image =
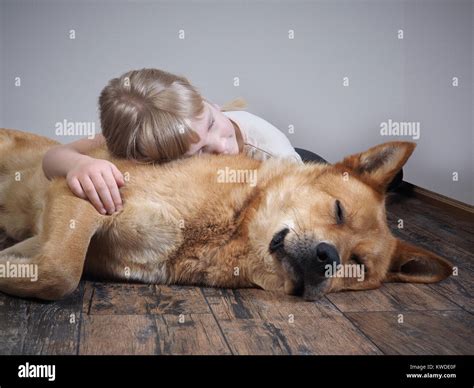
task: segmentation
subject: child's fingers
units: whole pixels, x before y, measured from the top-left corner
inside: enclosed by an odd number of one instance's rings
[[[102,173],[102,176],[105,182],[108,187],[110,194],[116,210],[121,210],[122,206],[122,201],[120,193],[114,175],[111,173]]]
[[[68,183],[69,187],[74,194],[78,197],[83,199],[87,199],[87,197],[83,190],[81,185],[78,179],[76,178],[72,178]]]
[[[108,187],[101,174],[94,174],[90,176],[95,188],[98,195],[103,205],[109,214],[113,214],[115,211],[115,205],[113,201]]]
[[[104,214],[106,214],[106,210],[103,205],[102,202],[99,197],[93,182],[92,181],[89,177],[90,176],[85,176],[80,182],[84,191],[86,195],[89,200],[99,213]]]
[[[124,185],[125,183],[123,175],[114,164],[112,164],[111,169],[117,184],[120,187]]]

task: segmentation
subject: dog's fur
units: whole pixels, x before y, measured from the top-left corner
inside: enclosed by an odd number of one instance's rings
[[[0,129],[0,228],[20,242],[0,252],[0,263],[21,264],[36,264],[39,272],[37,282],[27,278],[0,277],[0,291],[19,296],[53,300],[61,298],[75,290],[84,272],[100,278],[167,284],[200,285],[230,288],[255,287],[300,295],[307,299],[315,299],[328,292],[377,288],[385,281],[417,282],[426,283],[440,281],[451,274],[452,264],[432,253],[396,239],[387,228],[384,201],[386,187],[414,151],[415,144],[407,142],[389,142],[349,157],[334,165],[313,164],[299,165],[290,161],[274,159],[262,163],[243,156],[208,155],[179,160],[162,165],[144,165],[112,158],[106,149],[96,149],[90,155],[113,161],[129,180],[121,190],[124,206],[122,211],[110,216],[100,215],[89,202],[73,196],[64,179],[46,180],[42,170],[42,157],[47,150],[59,143],[43,137],[15,130]],[[353,278],[322,276],[319,247],[322,242],[331,247],[329,255],[342,264],[362,263],[366,270],[364,282]],[[257,186],[246,183],[218,183],[217,176],[226,167],[230,170],[257,171]]]

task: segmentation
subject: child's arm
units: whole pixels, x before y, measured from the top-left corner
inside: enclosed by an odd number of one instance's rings
[[[67,183],[72,192],[77,196],[84,199],[88,199],[99,212],[103,214],[107,213],[111,214],[116,211],[121,210],[122,204],[119,188],[124,185],[124,179],[122,174],[113,163],[105,160],[97,159],[83,154],[105,143],[104,137],[100,134],[93,139],[81,139],[69,144],[54,147],[47,151],[44,156],[42,165],[45,176],[49,179],[56,176],[66,177]]]

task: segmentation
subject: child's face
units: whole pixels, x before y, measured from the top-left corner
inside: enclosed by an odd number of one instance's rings
[[[204,102],[205,108],[204,113],[199,117],[194,120],[190,120],[190,126],[200,135],[200,142],[192,144],[186,155],[192,155],[202,153],[227,154],[238,154],[239,150],[234,127],[229,118],[222,113],[218,105]]]

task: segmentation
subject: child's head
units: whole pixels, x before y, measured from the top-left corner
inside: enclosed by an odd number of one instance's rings
[[[225,153],[234,154],[239,153],[233,124],[221,111],[219,107],[203,98],[187,79],[158,69],[143,69],[128,72],[117,78],[112,79],[103,90],[99,98],[100,117],[103,136],[111,153],[116,156],[145,162],[158,161],[168,161],[202,152],[209,153]]]

